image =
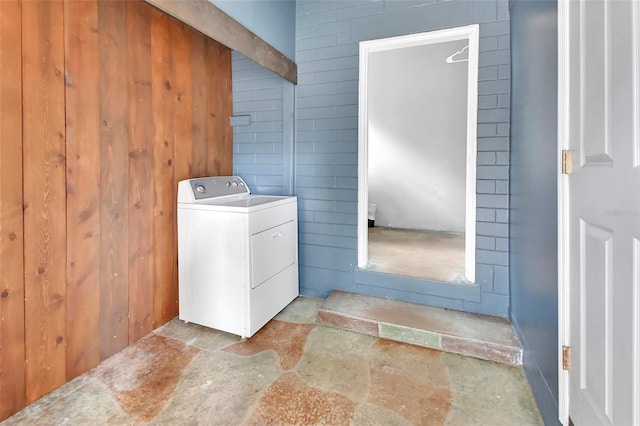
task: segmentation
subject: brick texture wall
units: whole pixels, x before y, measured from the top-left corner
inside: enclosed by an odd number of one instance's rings
[[[258,65],[237,52],[232,52],[233,112],[235,117],[248,116],[249,125],[234,125],[233,173],[240,176],[247,182],[253,193],[267,195],[280,195],[290,193],[289,187],[292,177],[290,164],[292,152],[287,141],[287,135],[292,133],[293,129],[292,117],[285,117],[285,111],[293,107],[293,97],[287,95],[292,89],[290,84],[270,71]]]
[[[325,297],[333,288],[501,316],[507,316],[509,299],[508,238],[510,53],[508,4],[507,0],[447,1],[422,0],[336,1],[299,0],[296,5],[296,58],[299,74],[299,83],[295,90],[295,166],[286,170],[287,159],[280,136],[291,126],[283,123],[283,81],[243,58],[234,55],[234,114],[251,114],[252,125],[234,128],[234,169],[261,193],[282,193],[285,182],[295,181],[295,193],[299,199],[300,247],[300,277],[301,293]],[[462,286],[368,273],[356,270],[357,256],[358,45],[360,41],[473,24],[480,24],[478,129],[476,286]]]

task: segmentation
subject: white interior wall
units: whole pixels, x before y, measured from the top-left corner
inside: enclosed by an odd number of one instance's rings
[[[445,59],[469,43],[466,39],[447,42],[372,53],[369,58],[368,108],[369,112],[369,157],[368,168],[369,202],[377,204],[376,225],[397,228],[465,232],[465,218],[467,77],[468,62],[448,64]]]

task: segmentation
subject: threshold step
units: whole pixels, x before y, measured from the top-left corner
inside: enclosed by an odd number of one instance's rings
[[[508,321],[502,318],[476,314],[351,293],[334,290],[319,308],[317,318],[318,323],[390,340],[411,344],[496,362],[513,365],[522,365],[522,349]]]

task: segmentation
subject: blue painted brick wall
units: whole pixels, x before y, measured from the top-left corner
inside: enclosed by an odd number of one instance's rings
[[[293,131],[293,122],[286,119],[289,99],[285,81],[238,54],[233,55],[234,115],[250,115],[250,125],[234,127],[234,173],[245,178],[256,194],[286,194],[288,185],[295,179],[295,192],[299,200],[300,240],[300,282],[302,294],[324,296],[338,289],[501,316],[507,316],[509,293],[508,232],[509,218],[509,102],[510,98],[509,29],[508,5],[506,0],[439,1],[431,0],[404,1],[400,0],[315,1],[299,0],[296,6],[296,55],[299,77],[295,100],[295,167],[286,166],[292,154],[285,141],[287,132]],[[480,23],[479,94],[478,100],[477,263],[477,285],[473,292],[459,286],[382,276],[366,277],[355,269],[357,262],[357,179],[358,45],[359,41],[472,24]]]
[[[509,295],[508,233],[510,64],[508,4],[506,0],[450,1],[419,0],[341,1],[298,0],[296,7],[296,57],[299,74],[299,84],[296,89],[296,144],[295,191],[300,203],[300,249],[301,291],[308,295],[325,296],[334,288],[502,316],[507,316]],[[363,282],[354,271],[357,261],[357,173],[358,41],[433,30],[475,23],[480,24],[477,198],[477,280],[479,287],[477,297],[462,296],[455,285],[450,292],[435,283],[426,283],[422,288],[398,279],[377,277],[374,284]],[[256,153],[256,159],[266,154]]]
[[[271,195],[284,194],[285,170],[284,135],[283,128],[284,80],[240,54],[233,52],[232,59],[233,116],[250,116],[250,125],[234,127],[233,173],[240,176],[247,182],[253,193]]]

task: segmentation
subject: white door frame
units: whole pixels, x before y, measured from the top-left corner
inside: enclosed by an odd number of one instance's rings
[[[559,421],[564,425],[569,425],[569,372],[563,369],[563,358],[562,347],[570,343],[569,300],[569,206],[568,175],[562,175],[562,150],[569,149],[569,55],[569,0],[560,0],[558,4],[558,133],[557,185],[558,197],[558,294],[558,394]]]
[[[468,58],[467,129],[467,155],[465,221],[465,278],[471,282],[475,282],[476,211],[477,121],[479,29],[479,24],[464,26],[415,34],[359,42],[359,106],[358,139],[358,268],[366,269],[368,262],[368,101],[367,94],[369,53],[460,40],[469,40]]]

